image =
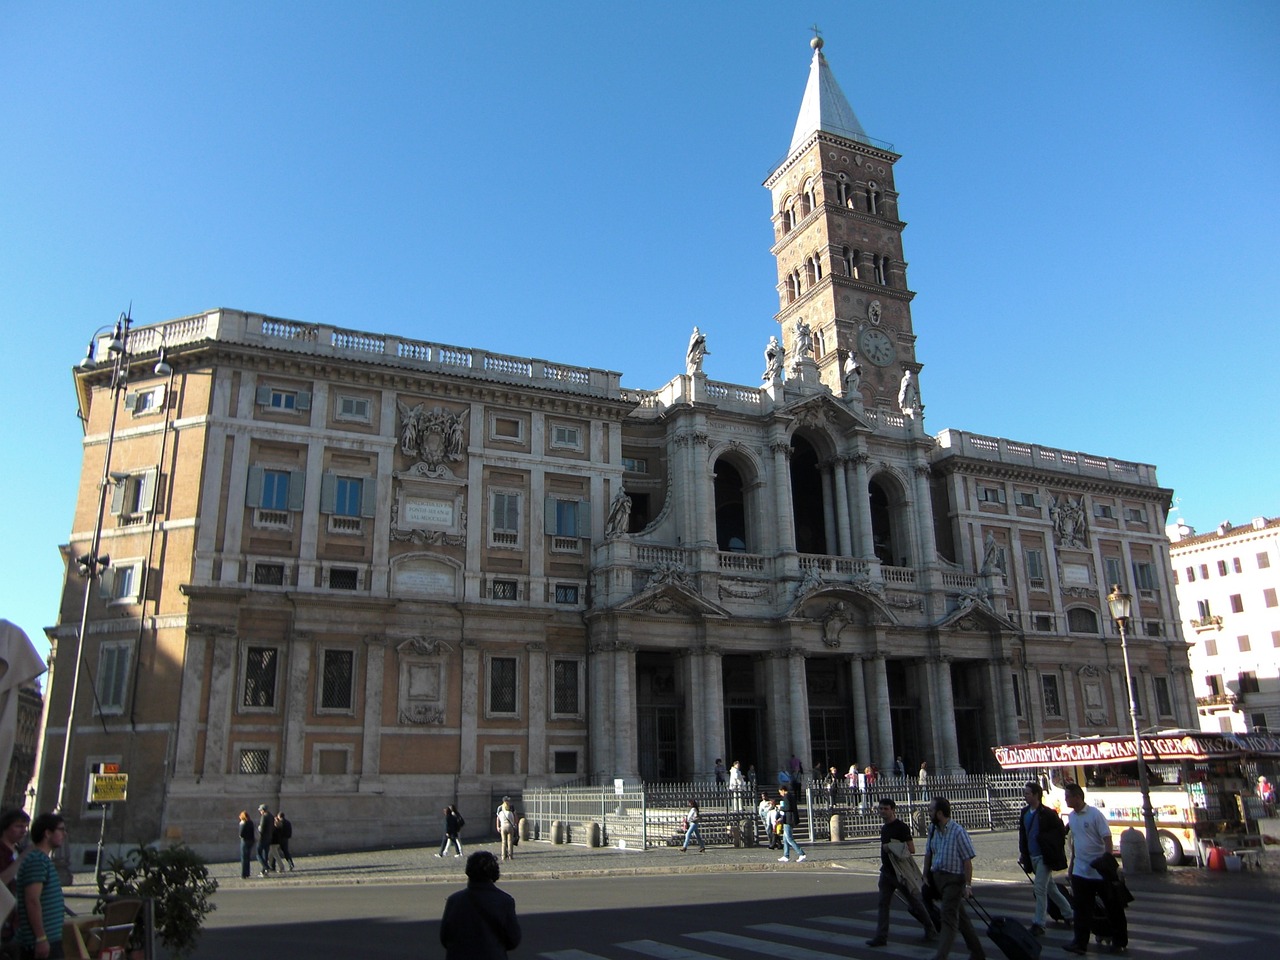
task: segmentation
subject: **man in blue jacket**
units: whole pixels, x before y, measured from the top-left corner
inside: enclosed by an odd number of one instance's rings
[[[494,854],[488,851],[478,851],[469,856],[465,870],[468,881],[466,889],[451,894],[447,899],[440,927],[440,940],[446,951],[446,960],[506,960],[508,951],[518,947],[522,936],[512,897],[495,886],[500,874],[500,866]]]
[[[1073,906],[1053,881],[1052,872],[1068,868],[1065,850],[1066,828],[1057,812],[1043,804],[1043,790],[1039,783],[1029,781],[1024,788],[1025,805],[1019,820],[1019,863],[1025,871],[1033,876],[1035,903],[1035,915],[1030,930],[1035,936],[1043,936],[1048,901],[1052,900],[1059,909],[1063,923],[1068,926],[1073,925]]]

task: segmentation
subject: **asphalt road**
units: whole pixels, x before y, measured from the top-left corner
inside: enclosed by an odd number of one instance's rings
[[[933,954],[919,941],[919,932],[901,908],[895,908],[889,946],[874,950],[863,943],[873,932],[875,912],[874,877],[830,867],[819,870],[502,881],[502,886],[516,898],[525,938],[512,960],[761,960],[843,960],[887,957],[926,960]],[[293,960],[348,960],[352,958],[442,958],[437,926],[444,900],[456,885],[424,884],[288,887],[265,884],[217,893],[218,910],[210,917],[196,960],[214,958]],[[1164,960],[1195,960],[1200,957],[1271,956],[1280,937],[1280,919],[1273,884],[1240,882],[1202,884],[1188,874],[1187,883],[1148,879],[1132,885],[1139,899],[1130,907],[1130,956]],[[994,912],[1030,919],[1030,892],[1026,883],[979,883],[977,895]],[[1066,931],[1050,929],[1045,941],[1045,958],[1065,958]],[[998,959],[1000,953],[987,941],[987,956]],[[966,955],[960,943],[953,956]]]

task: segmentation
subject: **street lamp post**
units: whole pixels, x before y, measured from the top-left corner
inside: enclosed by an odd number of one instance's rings
[[[1132,612],[1132,596],[1121,592],[1119,585],[1113,585],[1112,591],[1107,597],[1111,615],[1119,630],[1126,681],[1130,715],[1137,761],[1147,847],[1152,872],[1163,873],[1167,868],[1166,859],[1160,842],[1151,800],[1148,774],[1137,717],[1137,710],[1127,643],[1127,628]]]
[[[89,550],[76,559],[79,571],[85,579],[85,588],[72,672],[72,680],[64,733],[55,812],[63,811],[75,710],[84,657],[84,643],[86,637],[94,582],[110,564],[110,557],[100,553],[107,490],[112,480],[110,468],[121,395],[126,388],[129,369],[128,341],[131,318],[129,314],[121,314],[105,344],[111,368],[109,391],[111,406],[110,421],[98,491],[97,509]],[[76,366],[79,372],[93,371],[102,360],[94,358],[99,335],[109,328],[104,326],[93,333],[85,358]],[[162,348],[155,372],[161,375],[171,372]]]

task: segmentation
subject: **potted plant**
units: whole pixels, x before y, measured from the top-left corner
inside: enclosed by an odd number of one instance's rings
[[[219,883],[210,877],[203,858],[181,843],[162,849],[140,845],[122,857],[112,858],[101,880],[100,893],[105,896],[151,898],[154,902],[156,935],[175,958],[188,957],[195,949],[205,915],[217,908],[210,900]]]

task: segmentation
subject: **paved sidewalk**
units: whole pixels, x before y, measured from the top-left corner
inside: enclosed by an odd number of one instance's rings
[[[706,853],[681,853],[678,847],[638,849],[598,848],[526,840],[518,846],[515,859],[502,865],[504,880],[539,880],[578,877],[627,876],[746,871],[842,871],[874,878],[879,869],[879,852],[876,840],[858,841],[801,843],[807,854],[805,862],[779,863],[778,852],[763,847],[743,848],[709,846]],[[501,854],[496,836],[480,842],[464,842],[464,857],[437,858],[438,845],[393,848],[309,856],[297,853],[306,846],[294,840],[296,871],[259,878],[256,874],[247,880],[241,878],[239,860],[210,863],[210,872],[224,888],[233,889],[251,885],[270,886],[437,883],[457,884],[462,881],[465,855],[482,848]],[[1129,877],[1130,886],[1139,891],[1171,883],[1180,886],[1230,886],[1244,896],[1280,893],[1280,849],[1268,849],[1266,870],[1243,873],[1210,873],[1194,866],[1173,868],[1166,875]],[[1028,883],[1017,863],[1017,833],[971,833],[977,854],[974,873],[978,882]],[[917,840],[917,851],[923,853],[923,840]]]

